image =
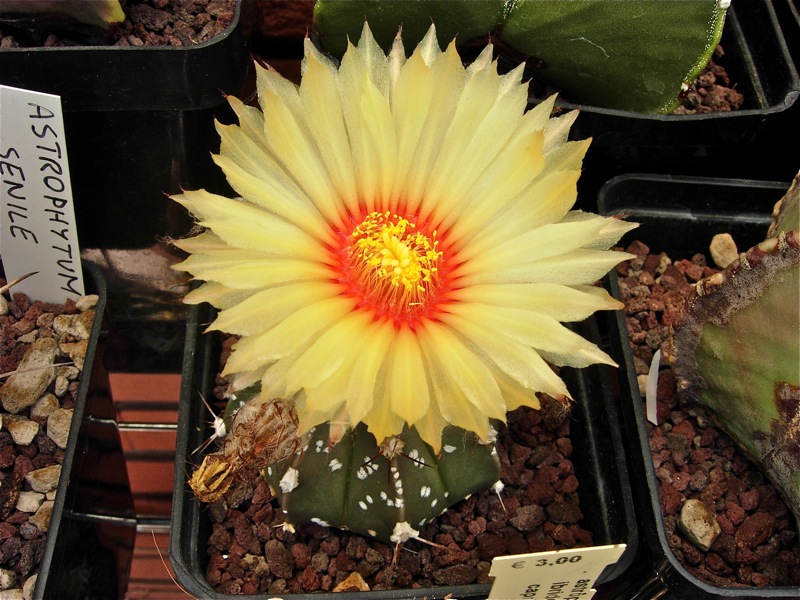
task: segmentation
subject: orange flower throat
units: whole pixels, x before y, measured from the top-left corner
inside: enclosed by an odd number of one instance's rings
[[[422,312],[426,312],[438,295],[440,287],[439,269],[443,254],[438,249],[437,232],[425,233],[417,230],[415,223],[388,211],[384,213],[372,212],[351,232],[347,246],[346,277],[355,293],[380,314],[392,317],[396,320],[412,320]]]

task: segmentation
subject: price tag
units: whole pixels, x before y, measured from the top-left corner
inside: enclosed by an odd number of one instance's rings
[[[7,280],[11,281],[27,273],[39,272],[15,286],[13,291],[25,292],[31,298],[47,302],[61,303],[70,298],[76,298],[84,294],[84,287],[74,210],[60,97],[0,85],[0,255]]]
[[[594,596],[593,584],[605,567],[618,561],[626,546],[625,544],[603,546],[497,557],[493,561],[489,574],[495,578],[488,600],[507,600],[518,599],[541,600],[585,600]]]

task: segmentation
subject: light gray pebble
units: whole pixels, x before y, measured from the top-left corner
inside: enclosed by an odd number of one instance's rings
[[[35,513],[44,501],[44,494],[34,491],[20,491],[16,505],[16,509],[26,513]]]
[[[67,445],[71,423],[73,415],[73,409],[57,408],[50,413],[47,420],[47,435],[58,447],[64,449]]]
[[[59,479],[61,474],[61,465],[57,464],[30,471],[26,474],[25,479],[34,491],[46,493],[57,488]]]

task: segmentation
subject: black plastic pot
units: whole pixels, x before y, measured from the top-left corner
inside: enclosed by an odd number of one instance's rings
[[[139,248],[151,246],[159,236],[184,233],[190,226],[184,211],[166,199],[164,193],[177,193],[182,188],[220,188],[224,181],[208,155],[217,142],[212,120],[225,108],[223,94],[238,92],[247,74],[248,60],[240,24],[241,3],[237,0],[234,20],[228,29],[208,42],[186,47],[127,47],[103,46],[39,48],[10,48],[0,50],[0,84],[59,95],[62,100],[79,237],[82,248]]]
[[[797,167],[795,156],[783,150],[780,141],[791,127],[800,124],[799,114],[800,79],[787,47],[787,41],[778,23],[771,0],[749,0],[745,2],[732,2],[728,11],[721,41],[725,54],[722,62],[739,91],[745,96],[745,103],[739,111],[686,115],[666,115],[638,113],[563,103],[564,108],[580,108],[580,114],[571,130],[571,139],[593,138],[584,165],[584,171],[579,184],[585,202],[593,204],[600,187],[611,177],[624,173],[656,173],[724,177],[741,177],[781,180],[792,179]]]
[[[628,545],[619,561],[605,570],[597,581],[597,585],[609,584],[620,577],[633,561],[638,548],[638,533],[618,423],[617,407],[610,389],[610,377],[603,368],[594,367],[582,370],[562,369],[561,373],[576,399],[570,424],[575,470],[580,483],[582,526],[592,531],[596,545],[623,543]],[[213,315],[209,310],[193,310],[188,323],[179,413],[170,548],[170,557],[178,582],[192,595],[206,599],[233,599],[238,596],[217,593],[207,582],[205,576],[208,559],[206,548],[212,525],[205,506],[197,500],[187,483],[191,464],[199,464],[203,455],[190,453],[210,435],[207,412],[198,394],[210,397],[219,362],[219,342],[212,334],[202,335],[200,331]],[[485,598],[491,585],[473,585],[407,590],[337,593],[335,597],[342,600],[437,598]],[[581,326],[582,335],[596,336],[596,324],[591,321]],[[321,595],[315,593],[280,597],[313,600]]]
[[[87,263],[83,263],[86,291],[99,296],[82,372],[67,444],[64,452],[61,473],[33,597],[70,599],[123,597],[129,576],[136,526],[133,504],[115,413],[110,394],[108,375],[103,362],[106,327],[106,286],[100,270]]]
[[[673,260],[707,252],[712,237],[717,233],[730,232],[740,249],[748,248],[764,239],[774,203],[783,195],[789,184],[773,182],[652,175],[624,175],[607,182],[597,198],[601,214],[625,213],[629,220],[640,223],[640,227],[627,234],[620,243],[623,247],[633,240],[640,240],[649,246],[652,253],[666,252]],[[792,587],[746,588],[719,587],[703,582],[686,570],[669,547],[643,407],[636,378],[624,314],[619,313],[608,319],[612,354],[620,365],[620,393],[623,398],[622,415],[626,429],[631,480],[641,520],[642,545],[651,562],[636,590],[628,598],[673,598],[677,600],[703,598],[757,599],[762,598],[797,598],[800,591]],[[620,298],[617,274],[613,272],[606,279],[613,295]]]

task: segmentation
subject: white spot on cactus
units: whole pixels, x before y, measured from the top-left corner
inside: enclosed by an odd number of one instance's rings
[[[382,491],[381,490],[380,495],[381,500],[382,500],[386,501],[388,497],[386,493],[387,492]]]
[[[367,532],[370,535],[374,537],[377,536],[377,532],[374,530],[368,529]]]
[[[431,488],[428,486],[423,486],[420,490],[420,496],[424,498],[425,498],[429,497],[431,492]]]
[[[493,444],[496,442],[498,433],[497,429],[490,424],[488,428],[487,437],[485,444]]]
[[[438,498],[434,498],[431,503],[431,506],[432,508],[436,506],[438,502]]]
[[[279,483],[280,488],[283,493],[290,493],[299,486],[299,471],[291,466],[284,474]]]
[[[495,493],[499,495],[499,494],[503,491],[504,487],[503,481],[499,480],[493,484],[492,488]]]
[[[341,462],[337,459],[332,459],[334,460],[331,460],[328,466],[329,466],[329,471],[334,472],[342,468],[343,466]]]
[[[399,543],[403,543],[413,538],[417,538],[419,536],[419,532],[411,527],[409,523],[404,521],[405,522],[399,522],[395,524],[392,535],[390,537],[391,542]]]
[[[452,453],[458,449],[454,446],[450,445],[444,445],[443,448],[444,452],[449,453],[447,454]]]
[[[363,501],[359,501],[359,506],[362,510],[366,511],[368,507],[367,508],[367,504]]]
[[[315,452],[318,453],[322,451],[323,443],[324,443],[323,440],[317,440],[315,444]]]
[[[396,508],[403,508],[404,506],[404,500],[401,498],[395,498],[395,504]]]
[[[310,519],[311,522],[324,527],[329,527],[329,523],[323,520],[316,517],[314,517]]]
[[[369,504],[373,504],[373,497],[372,499],[371,495],[367,494],[365,497],[367,501]]]
[[[271,466],[268,466],[266,470],[267,475],[270,476],[272,475],[272,470]]]
[[[423,527],[426,523],[426,519],[422,519],[419,523],[418,527]]]
[[[290,533],[295,533],[295,528],[292,524],[288,522],[283,522],[282,527],[283,531]]]
[[[387,497],[386,502],[387,506],[390,507],[394,507],[394,502],[392,499],[388,499]]]

